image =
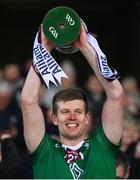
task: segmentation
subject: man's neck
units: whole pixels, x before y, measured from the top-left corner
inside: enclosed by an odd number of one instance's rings
[[[60,140],[61,144],[63,144],[67,146],[76,146],[77,145],[86,139],[88,139],[88,138],[87,134],[86,136],[84,136],[78,139],[71,139],[65,138],[61,136],[60,135]]]

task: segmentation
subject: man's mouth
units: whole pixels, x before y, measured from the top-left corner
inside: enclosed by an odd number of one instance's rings
[[[78,123],[66,123],[66,126],[71,127],[77,127],[78,125]]]

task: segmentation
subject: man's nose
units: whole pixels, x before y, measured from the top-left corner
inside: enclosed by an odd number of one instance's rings
[[[69,117],[70,120],[75,120],[76,118],[76,117],[75,113],[71,113]]]

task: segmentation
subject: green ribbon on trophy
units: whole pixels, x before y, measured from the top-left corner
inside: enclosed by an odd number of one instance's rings
[[[87,31],[87,28],[85,24],[80,18],[78,14],[72,9],[68,7],[62,6],[51,9],[51,10],[46,14],[43,20],[43,31],[48,40],[49,40],[55,44],[58,51],[65,54],[70,54],[78,51],[78,49],[72,47],[71,44],[78,38],[80,34],[80,31],[81,21],[85,27],[86,31]],[[33,48],[33,65],[41,78],[44,82],[48,89],[49,87],[49,83],[50,81],[57,86],[59,82],[60,85],[61,83],[61,79],[62,77],[67,78],[69,78],[68,77],[48,51],[41,43],[40,40],[40,32],[37,32]],[[87,32],[87,38],[90,45],[93,47],[97,54],[97,60],[101,74],[108,80],[111,81],[117,78],[118,74],[116,70],[109,68],[107,61],[107,59],[105,55],[101,50],[96,39],[95,39],[93,35]]]

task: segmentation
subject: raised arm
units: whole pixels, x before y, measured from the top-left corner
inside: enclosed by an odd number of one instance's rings
[[[102,115],[102,123],[104,131],[106,135],[110,140],[112,142],[115,144],[118,144],[122,135],[123,123],[123,89],[119,81],[116,79],[112,81],[108,81],[102,74],[98,66],[97,59],[97,55],[93,47],[89,44],[87,39],[87,35],[85,31],[83,25],[81,28],[81,32],[80,37],[74,45],[75,46],[80,49],[83,54],[90,65],[91,67],[94,71],[96,75],[103,87],[105,91],[106,95],[107,98],[103,108]]]
[[[36,149],[43,137],[45,132],[45,124],[43,114],[38,102],[39,94],[41,83],[39,76],[38,76],[33,67],[31,67],[28,73],[24,86],[22,90],[21,97],[21,105],[23,117],[24,131],[24,135],[27,146],[30,152],[32,152]],[[42,31],[41,36],[42,44],[46,47],[50,53],[52,49],[52,47],[46,39]]]
[[[34,71],[33,67],[31,67],[28,74],[22,91],[21,96],[21,105],[23,117],[24,133],[26,144],[30,152],[33,152],[36,148],[40,142],[45,132],[45,128],[44,119],[41,109],[38,103],[39,93],[41,83],[39,78],[35,71]]]

